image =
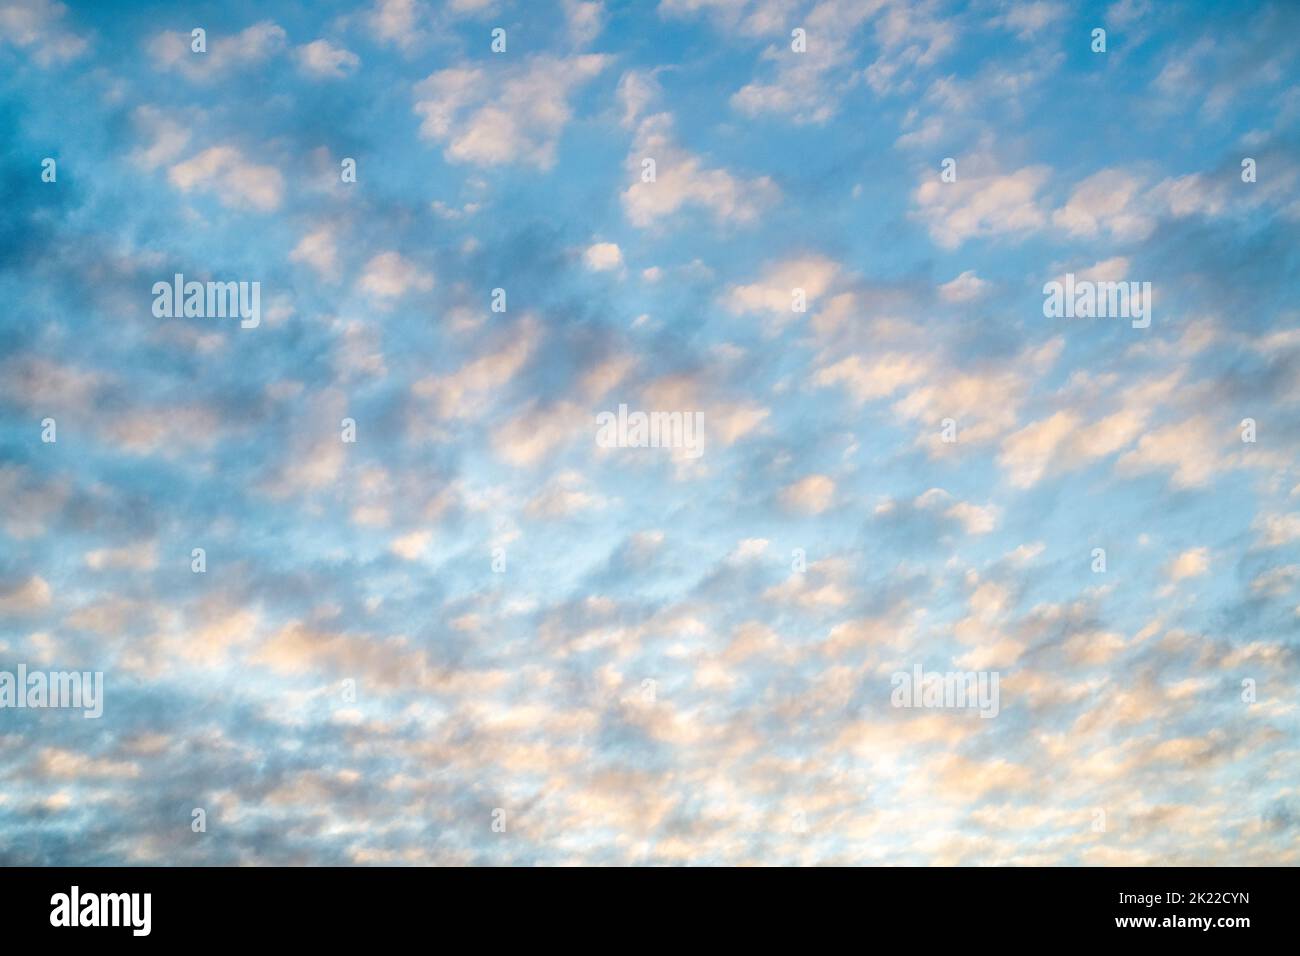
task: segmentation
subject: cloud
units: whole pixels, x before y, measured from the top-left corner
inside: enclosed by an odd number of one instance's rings
[[[405,51],[410,51],[423,42],[426,36],[422,24],[427,21],[429,14],[428,8],[418,0],[376,0],[365,16],[365,22],[372,35],[379,41],[393,44]]]
[[[48,532],[51,521],[61,514],[71,493],[65,481],[40,481],[32,469],[19,465],[0,465],[0,525],[6,535],[18,542],[39,537]]]
[[[594,41],[604,28],[606,17],[605,3],[595,0],[564,0],[563,8],[571,41],[577,46],[585,46]]]
[[[152,139],[149,145],[136,150],[131,155],[132,161],[149,171],[171,163],[180,157],[190,140],[191,132],[188,126],[165,115],[160,109],[150,106],[140,106],[132,113],[134,123]]]
[[[389,549],[393,553],[406,560],[411,561],[419,559],[425,552],[432,537],[432,533],[426,530],[417,530],[395,538],[390,542]]]
[[[812,562],[803,573],[792,574],[779,584],[772,586],[763,592],[763,600],[813,610],[820,608],[842,608],[848,606],[855,597],[850,580],[851,569],[845,561],[836,558]],[[734,643],[728,650],[728,656],[740,656],[741,649]],[[831,645],[844,636],[842,631],[838,636],[831,636]],[[783,656],[774,645],[771,650],[776,652],[775,656]],[[750,637],[752,642],[753,629],[750,625]]]
[[[1204,575],[1209,570],[1209,550],[1205,547],[1199,547],[1182,552],[1172,561],[1166,570],[1166,575],[1171,581],[1176,583],[1183,580]]]
[[[358,288],[381,300],[391,300],[402,296],[411,291],[430,291],[434,286],[434,277],[396,251],[391,250],[374,255],[366,264],[358,281]]]
[[[586,267],[594,271],[607,271],[619,269],[623,263],[623,257],[619,247],[616,243],[603,242],[594,244],[585,249],[584,260]]]
[[[788,508],[812,514],[818,514],[830,507],[836,490],[835,482],[826,475],[815,474],[802,478],[783,489],[780,496],[783,504]]]
[[[188,32],[163,32],[152,37],[148,44],[148,51],[157,69],[179,72],[190,80],[198,82],[214,81],[237,69],[246,70],[268,60],[284,48],[287,36],[283,28],[271,21],[260,21],[233,35],[209,31],[206,40],[207,52],[201,53],[192,51],[192,35]]]
[[[437,71],[415,86],[415,112],[421,117],[420,134],[423,138],[447,144],[444,154],[449,161],[490,166],[524,162],[546,170],[554,164],[558,139],[573,113],[568,98],[607,67],[611,58],[597,53],[564,57],[536,54],[521,65],[492,68],[460,67]]]
[[[836,113],[842,92],[852,84],[849,75],[856,50],[854,33],[873,11],[867,4],[827,0],[814,6],[797,25],[806,32],[806,49],[802,52],[794,52],[789,27],[778,43],[766,49],[762,61],[774,64],[775,77],[769,82],[749,82],[731,97],[732,108],[747,116],[775,113],[789,114],[795,123],[823,123]]]
[[[1154,229],[1153,219],[1142,210],[1142,183],[1135,177],[1119,170],[1104,170],[1086,178],[1076,187],[1066,204],[1052,214],[1052,223],[1072,237],[1106,238],[1118,241],[1131,241],[1145,239]]]
[[[87,39],[72,32],[62,22],[69,8],[54,0],[12,0],[0,4],[0,41],[32,53],[34,60],[43,68],[77,59],[85,53],[89,44]]]
[[[805,308],[815,311],[818,303],[841,275],[841,267],[835,262],[823,256],[811,255],[769,265],[763,278],[757,283],[730,286],[722,298],[723,305],[733,314],[764,313],[770,317],[775,329],[800,315],[794,310],[796,289],[802,290]]]
[[[531,517],[543,519],[561,519],[584,512],[602,508],[605,504],[604,498],[586,489],[586,480],[579,472],[565,471],[554,478],[531,498],[525,508],[525,513]]]
[[[368,1],[342,13],[303,3],[281,37],[244,19],[208,24],[210,52],[155,69],[150,40],[184,20],[146,27],[74,4],[23,47],[1,28],[13,190],[0,229],[0,278],[11,314],[0,359],[0,666],[105,671],[109,734],[80,719],[20,718],[0,732],[0,863],[118,865],[997,864],[1295,865],[1293,728],[1300,557],[1299,320],[1289,266],[1300,173],[1287,145],[1300,111],[1289,5],[1262,6],[1221,37],[1173,6],[1131,21],[1108,64],[1138,52],[1151,72],[1117,85],[1087,52],[1087,23],[1042,6],[921,0],[669,0],[656,4],[565,5],[537,30],[525,3]],[[1165,320],[1144,333],[1123,323],[1043,321],[1040,286],[1067,271],[1089,279],[1159,279]],[[263,262],[264,326],[149,315],[150,283],[174,272],[234,279]],[[625,402],[633,409],[703,413],[703,454],[599,447],[593,416]],[[1001,713],[891,707],[891,675],[919,663],[928,671],[997,670]],[[1067,135],[1092,112],[1145,133],[1077,149]],[[209,841],[156,821],[199,801],[223,836]],[[44,69],[39,50],[57,28],[87,41],[78,57]],[[922,204],[916,188],[961,149],[958,181]],[[1191,64],[1180,89],[1143,85],[1184,52]],[[263,196],[242,180],[242,167],[274,167],[282,178]],[[553,79],[589,51],[608,58],[598,71]],[[58,184],[40,183],[39,158],[59,150]],[[342,155],[363,157],[359,183],[339,182]],[[788,50],[793,27],[810,27],[807,60]],[[496,24],[511,30],[507,55],[487,49]],[[1107,833],[1091,832],[1089,807],[1110,807]],[[656,183],[639,185],[646,147],[658,161]],[[495,807],[508,812],[509,840],[486,825]],[[1260,182],[1241,183],[1238,163],[1257,157]],[[1109,575],[1087,570],[1097,545],[1109,552]],[[509,312],[491,311],[494,287],[509,286]],[[206,548],[207,574],[190,573],[191,548]],[[1201,106],[1217,90],[1241,115]],[[1257,701],[1240,702],[1242,677],[1257,681]],[[41,441],[45,417],[58,419],[58,442]],[[430,73],[448,85],[411,98]]]
[[[967,175],[962,172],[963,164],[959,162],[957,182],[942,183],[936,174],[927,174],[927,179],[915,190],[916,214],[927,225],[931,238],[944,249],[954,249],[970,239],[1004,236],[1020,238],[1043,227],[1048,220],[1048,213],[1039,194],[1051,175],[1050,168],[1041,165],[1024,167],[1010,174]]]
[[[1116,256],[1108,259],[1096,262],[1089,266],[1071,270],[1077,279],[1095,282],[1126,281],[1131,274],[1129,257]],[[1062,273],[1054,277],[1053,281],[1064,284],[1066,274]]]
[[[1026,426],[1004,439],[999,464],[1006,470],[1013,485],[1017,487],[1029,487],[1040,479],[1054,460],[1058,448],[1072,433],[1079,424],[1079,417],[1067,412],[1058,412],[1052,416]]]
[[[630,129],[635,128],[637,121],[645,114],[646,110],[662,96],[662,90],[657,79],[653,73],[641,71],[628,71],[621,76],[617,89],[617,97],[623,108],[623,114],[620,122],[623,127]]]
[[[646,117],[639,123],[626,164],[634,183],[622,193],[623,207],[629,221],[639,227],[649,227],[689,206],[704,208],[717,222],[745,225],[757,220],[762,210],[776,201],[780,192],[769,177],[742,179],[724,169],[706,167],[702,159],[682,149],[673,139],[673,119],[667,112]],[[654,159],[656,176],[653,182],[642,181],[643,159]]]
[[[965,502],[957,502],[945,513],[960,522],[968,534],[976,535],[989,533],[996,528],[1001,510],[992,505],[978,506]]]
[[[210,148],[170,168],[168,177],[172,184],[185,193],[198,189],[214,192],[222,204],[234,208],[246,208],[268,213],[278,208],[283,200],[284,179],[274,166],[250,162],[238,148],[230,146],[219,146]]]
[[[413,397],[431,402],[433,415],[442,419],[456,417],[470,418],[483,409],[485,396],[504,391],[535,353],[542,340],[541,326],[533,317],[526,316],[502,338],[500,344],[466,363],[450,374],[424,376],[413,383],[411,390]]]
[[[537,405],[524,410],[495,429],[492,436],[492,447],[504,461],[517,466],[535,466],[560,447],[584,435],[590,440],[594,432],[590,424],[590,416],[570,402],[562,402],[547,406]]]
[[[968,370],[960,364],[937,368],[934,374],[920,381],[895,402],[893,409],[907,419],[929,423],[920,439],[934,455],[953,451],[953,444],[943,444],[938,424],[950,417],[958,426],[956,445],[994,441],[1015,428],[1033,383],[1056,363],[1063,346],[1061,339],[1053,338],[985,368]]]
[[[981,535],[993,531],[997,526],[1000,515],[1000,509],[993,505],[977,506],[968,502],[954,500],[952,495],[940,488],[931,488],[911,502],[913,508],[942,514],[946,518],[959,524],[966,533],[972,535]],[[877,513],[886,514],[893,510],[895,503],[889,502],[877,509]]]
[[[306,75],[320,79],[335,79],[342,78],[356,71],[361,61],[357,55],[324,39],[319,39],[300,47],[294,52],[300,69]]]
[[[966,270],[952,280],[940,286],[939,291],[940,297],[944,300],[951,303],[961,303],[973,301],[987,294],[990,283],[985,280],[979,278],[973,270]]]
[[[1038,34],[1060,22],[1067,15],[1068,11],[1064,4],[1043,0],[1031,0],[1031,2],[1020,2],[1012,4],[1003,4],[1003,12],[990,21],[990,25],[1004,28],[1016,33],[1017,37],[1022,40],[1032,40]]]
[[[1164,377],[1142,381],[1119,392],[1114,399],[1112,410],[1089,421],[1089,413],[1095,414],[1099,403],[1095,386],[1080,382],[1077,397],[1070,395],[1072,405],[1017,430],[1003,440],[998,460],[1014,487],[1028,488],[1049,474],[1069,471],[1128,448],[1149,435],[1149,421],[1159,405],[1172,399],[1181,374],[1174,373]],[[1119,459],[1126,473],[1137,466],[1133,457],[1142,446]],[[1110,260],[1092,268],[1103,270],[1127,265],[1123,260]]]
[[[157,567],[156,543],[149,543],[143,546],[137,545],[121,548],[96,549],[85,554],[85,565],[94,570],[123,570],[148,571]]]
[[[1266,548],[1276,548],[1300,541],[1300,511],[1286,514],[1266,514],[1259,516],[1251,527],[1259,533],[1258,539],[1259,546]]]
[[[892,92],[908,92],[914,83],[913,75],[918,71],[933,65],[954,46],[960,32],[954,19],[944,19],[936,14],[937,4],[924,2],[919,3],[897,0],[882,5],[873,18],[876,40],[882,54],[863,71],[867,82],[878,95],[883,96]]]
[[[85,754],[55,747],[45,747],[36,755],[29,770],[40,779],[61,779],[70,780],[138,777],[141,772],[139,765],[133,762],[96,759]]]
[[[1124,475],[1135,475],[1155,471],[1170,471],[1170,483],[1177,488],[1201,487],[1208,484],[1216,472],[1228,464],[1222,452],[1225,444],[1224,437],[1236,437],[1219,435],[1210,419],[1203,415],[1196,415],[1183,421],[1171,423],[1143,434],[1134,449],[1121,456],[1117,463],[1117,471]]]
[[[64,410],[76,413],[89,413],[92,405],[114,382],[105,370],[70,366],[32,355],[14,355],[0,369],[0,392],[23,408],[44,414]]]
[[[731,402],[716,401],[706,404],[705,415],[705,434],[708,442],[715,442],[724,447],[729,446],[754,433],[770,418],[771,410],[756,403],[743,401]]]
[[[333,226],[323,225],[310,232],[306,233],[290,253],[289,257],[291,261],[306,263],[324,278],[333,281],[338,281],[338,263],[337,244]]]
[[[858,403],[891,396],[901,388],[921,381],[932,368],[930,361],[925,357],[896,353],[885,353],[870,361],[859,355],[851,355],[818,369],[813,379],[815,385],[824,386],[845,385]]]
[[[37,612],[50,606],[52,598],[52,589],[46,580],[38,575],[32,575],[19,582],[0,582],[0,614],[11,615],[24,615]]]

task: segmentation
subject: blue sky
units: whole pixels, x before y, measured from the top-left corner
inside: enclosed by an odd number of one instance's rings
[[[707,1],[120,4],[0,1],[0,668],[103,671],[105,713],[0,709],[0,861],[12,864],[1296,864],[1300,596],[1300,326],[1295,296],[1300,216],[1298,10],[1291,4]],[[998,674],[1000,713],[891,707],[891,675],[914,667]],[[261,322],[153,316],[151,287],[179,272],[192,280],[260,282]],[[1045,317],[1043,285],[1064,276],[1152,284],[1152,321]],[[599,446],[594,418],[621,405],[704,416],[704,451]]]

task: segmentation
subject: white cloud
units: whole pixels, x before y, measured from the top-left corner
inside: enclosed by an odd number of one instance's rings
[[[666,113],[659,113],[640,121],[627,165],[634,182],[621,196],[627,218],[636,226],[647,227],[691,205],[706,209],[719,222],[746,224],[756,220],[761,210],[775,201],[779,191],[768,177],[742,179],[721,168],[707,168],[701,159],[678,146],[672,138],[672,116]],[[642,160],[652,158],[656,165],[656,182],[642,182]]]
[[[152,170],[176,160],[187,146],[191,134],[188,126],[165,116],[157,107],[139,106],[132,114],[133,122],[151,138],[150,144],[132,152],[131,160],[145,169]]]
[[[1028,166],[1006,175],[965,175],[959,162],[957,182],[941,182],[937,172],[927,172],[927,179],[915,191],[914,198],[919,208],[916,214],[927,224],[931,238],[943,248],[954,249],[969,239],[1007,235],[1022,235],[1042,228],[1048,218],[1037,194],[1048,181],[1050,170],[1044,166]]]
[[[53,0],[26,0],[0,4],[0,43],[8,43],[21,49],[31,51],[35,61],[42,67],[65,62],[74,59],[83,53],[88,45],[86,40],[66,29],[60,22],[68,11],[66,6]]]
[[[287,33],[272,21],[261,21],[234,35],[226,35],[210,30],[207,36],[207,53],[192,52],[192,35],[187,31],[166,32],[155,35],[149,43],[148,50],[157,67],[164,70],[179,72],[191,80],[199,81],[212,80],[236,68],[245,68],[268,59],[284,47]]]
[[[935,426],[947,417],[957,421],[960,446],[993,440],[1016,428],[1020,410],[1032,384],[1054,365],[1063,346],[1063,339],[1058,336],[1039,345],[1027,348],[1013,358],[987,368],[971,368],[964,363],[936,363],[929,349],[924,348],[910,357],[919,364],[930,363],[935,368],[911,387],[891,408],[910,420],[932,423],[918,433],[918,443],[928,446],[932,455],[949,454],[956,446],[941,441],[941,430]]]
[[[488,351],[467,363],[450,375],[429,375],[412,384],[412,393],[418,398],[432,400],[434,415],[440,418],[456,416],[466,417],[484,408],[483,395],[504,389],[534,353],[541,341],[541,325],[531,317],[526,316],[510,332],[508,339],[495,349]]]
[[[1059,446],[1073,433],[1080,423],[1079,417],[1070,412],[1061,411],[1045,419],[1027,425],[1004,439],[998,462],[1007,473],[1012,485],[1021,488],[1031,487],[1042,477],[1056,458]]]
[[[11,614],[25,614],[45,608],[51,604],[52,592],[49,583],[40,576],[33,575],[16,586],[7,588],[0,593],[0,613]]]
[[[993,505],[978,506],[965,502],[957,502],[944,513],[948,516],[960,522],[968,534],[978,535],[987,533],[995,529],[1000,515],[1000,509]]]
[[[498,0],[450,0],[446,8],[455,15],[473,15],[486,13],[493,9]]]
[[[795,289],[803,289],[807,310],[814,310],[819,299],[823,297],[842,271],[837,263],[823,256],[812,255],[780,263],[769,268],[766,275],[759,281],[751,284],[730,286],[723,297],[723,304],[734,314],[765,312],[782,324],[799,314],[793,311]]]
[[[290,254],[291,261],[303,262],[309,265],[325,278],[336,281],[338,277],[337,248],[333,227],[324,225],[303,236]]]
[[[822,123],[834,115],[843,91],[850,86],[851,70],[857,48],[854,33],[872,11],[868,4],[829,0],[815,5],[797,25],[805,30],[806,48],[803,53],[794,53],[789,29],[783,29],[781,39],[763,53],[763,61],[776,64],[771,82],[750,82],[732,95],[731,106],[748,117],[770,112],[789,114],[795,123]]]
[[[1230,197],[1225,183],[1197,174],[1167,178],[1153,187],[1150,192],[1153,205],[1177,218],[1181,218],[1193,215],[1218,215],[1230,207]]]
[[[903,387],[920,381],[931,369],[929,362],[923,356],[889,352],[877,355],[868,360],[855,353],[819,369],[814,376],[814,384],[825,387],[843,383],[858,403],[888,397]]]
[[[390,542],[389,549],[392,553],[408,561],[418,560],[424,553],[429,543],[432,539],[432,533],[425,530],[417,530],[395,538]]]
[[[428,8],[417,0],[377,0],[365,17],[368,29],[377,40],[394,44],[404,50],[412,49],[423,40],[425,34],[421,24],[429,18]]]
[[[1183,422],[1176,422],[1143,434],[1136,447],[1122,456],[1117,463],[1117,470],[1124,475],[1140,474],[1152,471],[1171,471],[1171,485],[1180,488],[1204,486],[1225,463],[1221,454],[1224,443],[1223,436],[1216,435],[1213,423],[1205,416],[1196,416]]]
[[[586,480],[580,473],[570,470],[559,474],[538,491],[525,507],[525,513],[533,518],[560,519],[584,512],[603,508],[606,503],[602,497],[586,489]]]
[[[1274,548],[1300,541],[1300,511],[1286,514],[1268,514],[1259,516],[1251,527],[1260,534],[1259,543],[1261,547]]]
[[[169,180],[184,192],[203,187],[216,193],[223,205],[236,208],[249,207],[264,212],[279,208],[282,197],[284,183],[280,172],[273,166],[256,164],[247,160],[238,148],[227,146],[210,148],[185,161],[172,166],[169,172]]]
[[[608,271],[620,268],[623,263],[622,253],[618,245],[610,242],[601,242],[589,246],[584,253],[584,260],[587,267],[594,271]]]
[[[940,297],[948,302],[955,303],[969,302],[979,298],[986,293],[990,283],[979,278],[973,270],[968,270],[963,272],[954,279],[940,286],[939,291]]]
[[[604,27],[606,12],[603,2],[588,0],[564,0],[563,8],[571,41],[577,46],[584,46],[595,40]]]
[[[296,56],[300,70],[307,75],[317,78],[341,78],[356,70],[360,64],[360,58],[355,54],[324,39],[318,39],[297,49]]]
[[[811,514],[818,514],[826,510],[832,503],[836,487],[834,481],[826,475],[816,474],[804,477],[783,489],[780,496],[783,504],[790,509]]]
[[[1071,270],[1077,279],[1095,282],[1122,281],[1128,280],[1130,276],[1130,260],[1126,257],[1119,256],[1099,261],[1087,267]],[[1054,282],[1065,283],[1065,272],[1055,277]]]
[[[913,501],[913,507],[925,510],[942,510],[943,516],[958,522],[968,534],[976,535],[988,533],[996,528],[1001,509],[992,504],[980,506],[957,500],[942,488],[931,488]]]
[[[1028,488],[1050,473],[1058,473],[1083,466],[1132,446],[1135,441],[1145,442],[1149,438],[1148,421],[1155,409],[1170,398],[1181,377],[1173,374],[1162,378],[1144,380],[1123,391],[1114,410],[1091,421],[1087,418],[1097,400],[1094,384],[1086,379],[1077,383],[1076,409],[1064,407],[1049,417],[1026,425],[1004,438],[998,460],[1014,487]],[[1153,445],[1139,447],[1127,453],[1117,464],[1121,471],[1134,471],[1156,466],[1153,459],[1139,466],[1138,458],[1148,454],[1158,458]],[[1109,263],[1120,262],[1120,267],[1127,266],[1122,260],[1109,260],[1093,268],[1107,268]]]
[[[151,542],[143,545],[134,545],[120,548],[96,549],[85,554],[84,559],[87,566],[93,570],[123,570],[146,571],[153,570],[158,564],[155,544]]]
[[[958,28],[953,20],[945,20],[932,14],[935,4],[906,0],[884,3],[873,13],[876,41],[882,53],[864,72],[867,82],[879,96],[897,89],[906,90],[914,83],[912,74],[918,69],[931,66],[956,43]],[[856,0],[843,0],[852,5]]]
[[[1200,547],[1182,552],[1171,562],[1166,572],[1171,581],[1176,582],[1189,578],[1204,575],[1209,569],[1209,553],[1207,547]]]
[[[1108,25],[1112,24],[1117,27],[1126,27],[1147,15],[1150,11],[1150,0],[1119,0],[1106,9],[1105,21]]]
[[[1032,0],[1032,2],[1017,2],[1004,6],[1005,12],[990,21],[991,25],[1001,27],[1015,32],[1018,38],[1024,40],[1033,39],[1035,35],[1063,19],[1068,12],[1063,4],[1044,0]]]
[[[421,270],[418,266],[395,251],[387,251],[372,257],[367,263],[359,281],[361,289],[381,299],[390,299],[402,296],[411,290],[428,291],[435,285],[433,276]]]
[[[769,548],[770,540],[761,538],[746,538],[738,542],[736,546],[728,556],[727,560],[733,562],[743,562],[755,560],[763,556]]]
[[[623,108],[623,115],[620,122],[623,127],[633,129],[637,121],[644,113],[648,106],[657,100],[662,92],[658,82],[653,73],[637,71],[627,71],[620,79],[617,90],[617,96]]]
[[[1053,213],[1052,222],[1071,236],[1088,238],[1099,237],[1122,241],[1145,239],[1155,227],[1152,218],[1143,210],[1141,182],[1134,176],[1119,170],[1110,169],[1099,172],[1082,181],[1075,189],[1065,205]]]
[[[562,402],[547,407],[533,406],[523,411],[494,430],[492,440],[494,450],[506,461],[517,466],[535,466],[562,445],[584,435],[590,436],[591,417],[588,412],[571,402]]]
[[[558,138],[573,113],[568,99],[578,88],[598,75],[610,62],[609,56],[585,54],[564,58],[538,55],[517,67],[460,67],[437,71],[416,85],[414,111],[422,117],[420,136],[446,144],[444,156],[451,162],[473,163],[490,166],[522,161],[546,170],[554,164]]]

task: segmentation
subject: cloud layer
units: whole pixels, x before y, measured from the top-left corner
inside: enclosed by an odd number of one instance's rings
[[[1294,5],[1026,4],[813,0],[631,4],[378,0],[341,15],[312,8],[87,4],[0,0],[0,174],[6,206],[0,241],[0,669],[103,671],[104,716],[54,709],[0,709],[0,864],[1298,864],[1297,689],[1300,684],[1300,311],[1296,304],[1300,178]],[[891,706],[891,677],[914,669],[998,673],[999,714]],[[197,283],[260,282],[261,322],[153,315],[151,288],[179,273]],[[1043,285],[1067,280],[1152,283],[1153,319],[1046,317]],[[597,415],[657,417],[657,441],[598,441]],[[698,412],[704,424],[699,455],[673,431]],[[1096,25],[1108,28],[1108,52],[1090,50]]]

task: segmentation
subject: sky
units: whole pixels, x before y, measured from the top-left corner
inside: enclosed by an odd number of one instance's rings
[[[1295,865],[1300,862],[1300,282],[1300,9],[1293,4],[702,0],[125,3],[0,0],[0,672],[102,673],[102,710],[0,706],[0,865]],[[159,314],[154,289],[175,277],[258,285],[257,318]],[[919,669],[997,679],[996,715],[967,706],[898,707],[898,676]],[[1070,283],[1136,283],[1148,319],[1049,315],[1046,287]],[[620,408],[700,420],[701,443],[601,440],[596,419]]]

